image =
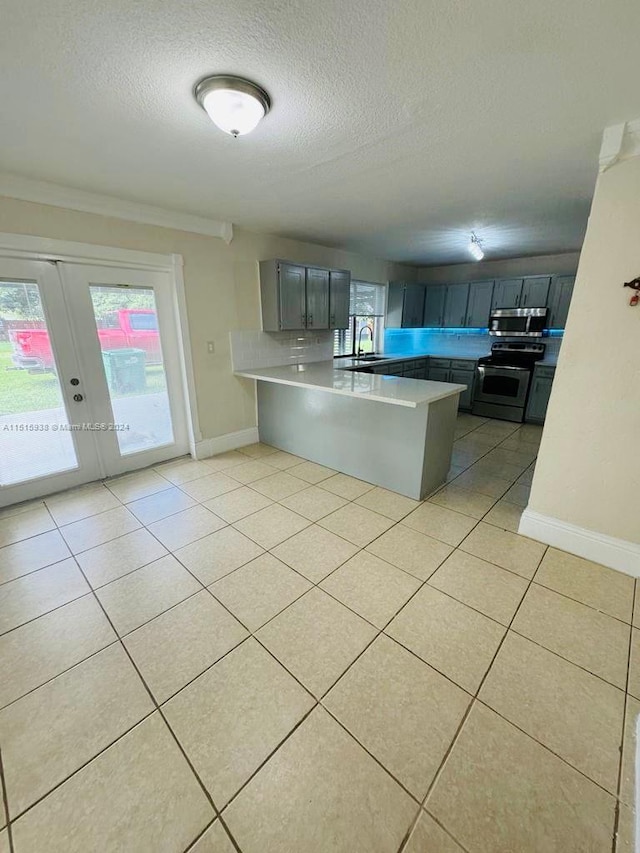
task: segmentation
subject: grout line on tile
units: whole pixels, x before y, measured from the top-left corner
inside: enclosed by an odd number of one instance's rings
[[[623,766],[622,762],[627,719],[628,699],[629,695],[629,687],[631,664],[631,654],[633,639],[633,626],[635,614],[636,595],[638,591],[638,578],[634,582],[631,617],[631,626],[627,659],[627,675],[625,683],[625,699],[623,711],[622,728],[618,769],[618,775],[616,791],[616,800],[614,821],[612,853],[617,850],[617,842],[620,825],[620,800],[622,785],[622,778]],[[640,744],[636,744],[636,752],[634,764],[636,771],[633,778],[637,779],[638,749]],[[638,791],[634,789],[634,803],[637,807]],[[634,830],[637,830],[637,822],[635,818],[635,807],[634,810]],[[637,838],[635,838],[636,845],[637,847]]]
[[[216,816],[207,824],[189,844],[184,853],[189,853],[193,850],[196,845],[208,831],[215,823],[219,818]]]
[[[158,711],[154,708],[134,723],[129,726],[110,742],[64,777],[57,782],[49,789],[12,818],[12,822],[16,822],[64,784],[128,734]],[[54,678],[60,677],[63,673]]]
[[[119,638],[120,644],[139,677],[147,692],[154,706],[174,740],[212,808],[215,816],[218,811],[211,796],[192,763],[186,752],[166,718],[162,709],[156,700],[149,686],[143,676],[133,657],[130,653],[123,641]],[[114,631],[115,627],[112,622],[108,614],[95,593],[94,594],[97,602]]]
[[[556,589],[538,581],[533,578],[535,585],[569,600],[588,608],[593,611],[614,620],[619,623],[630,627],[632,626],[633,608],[629,621],[617,617],[608,612]]]
[[[424,807],[424,811],[451,839],[466,853],[470,853],[467,847],[462,844],[441,821],[425,808]]]
[[[14,849],[12,826],[12,821],[10,817],[8,801],[8,792],[6,779],[4,771],[3,757],[2,752],[2,748],[0,745],[0,785],[2,786],[3,796],[2,808],[4,809],[4,813],[9,844],[9,850],[13,853]]]
[[[11,634],[21,628],[36,621],[37,619],[50,614],[58,610],[67,605],[86,597],[92,593],[91,587],[89,590],[66,601],[18,624],[7,630],[0,633],[0,637],[5,637]],[[20,578],[15,579],[20,581]]]
[[[32,570],[0,582],[0,588],[14,581],[24,579],[44,570],[52,567],[71,558],[73,555],[70,553],[58,560],[56,560],[49,564]],[[0,558],[2,555],[2,550],[0,547]],[[11,546],[3,546],[7,548]]]
[[[489,664],[457,729],[446,753],[441,762],[429,788],[421,804],[421,808],[425,808],[429,797],[431,793],[434,789],[455,746],[462,730],[477,700],[480,691],[498,655],[515,617],[530,588],[533,578],[528,583],[527,588],[510,621],[509,625],[498,645],[494,654]],[[539,565],[547,549],[545,548],[538,564]],[[404,843],[408,840],[410,833]],[[400,851],[403,849],[401,844]]]

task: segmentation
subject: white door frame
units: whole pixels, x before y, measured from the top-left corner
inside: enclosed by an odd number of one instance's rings
[[[184,400],[190,453],[195,457],[197,442],[202,440],[197,410],[192,355],[188,323],[183,272],[183,259],[181,254],[163,254],[68,241],[45,237],[0,232],[0,257],[28,260],[58,261],[108,267],[124,267],[168,273],[174,286],[177,328],[176,333],[179,344],[179,362],[185,396]]]

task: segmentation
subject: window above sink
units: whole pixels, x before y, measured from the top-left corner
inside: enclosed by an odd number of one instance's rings
[[[374,354],[383,350],[384,340],[384,324],[386,293],[386,285],[352,280],[350,294],[349,327],[346,329],[336,330],[334,334],[334,357],[349,357],[372,361],[381,359]],[[359,347],[363,351],[361,356],[357,356]]]

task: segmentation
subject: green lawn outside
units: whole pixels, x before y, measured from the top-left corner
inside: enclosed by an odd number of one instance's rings
[[[0,415],[25,413],[56,408],[63,405],[57,376],[53,373],[31,374],[26,370],[14,369],[11,359],[12,348],[10,342],[0,342]],[[163,368],[160,364],[146,367],[146,394],[157,393],[165,390],[166,386]],[[138,396],[135,394],[112,394],[113,397]]]

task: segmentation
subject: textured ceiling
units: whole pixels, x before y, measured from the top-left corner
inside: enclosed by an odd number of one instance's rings
[[[603,127],[640,116],[637,58],[640,12],[638,0],[488,0],[477,4],[455,0],[187,0],[65,0],[3,0],[0,31],[0,170],[108,195],[233,222],[238,225],[421,264],[468,261],[465,244],[471,227],[484,237],[488,258],[573,250],[581,245],[597,168],[597,156]],[[252,77],[271,93],[274,108],[253,134],[236,140],[219,132],[191,97],[193,84],[204,75],[223,72]]]

